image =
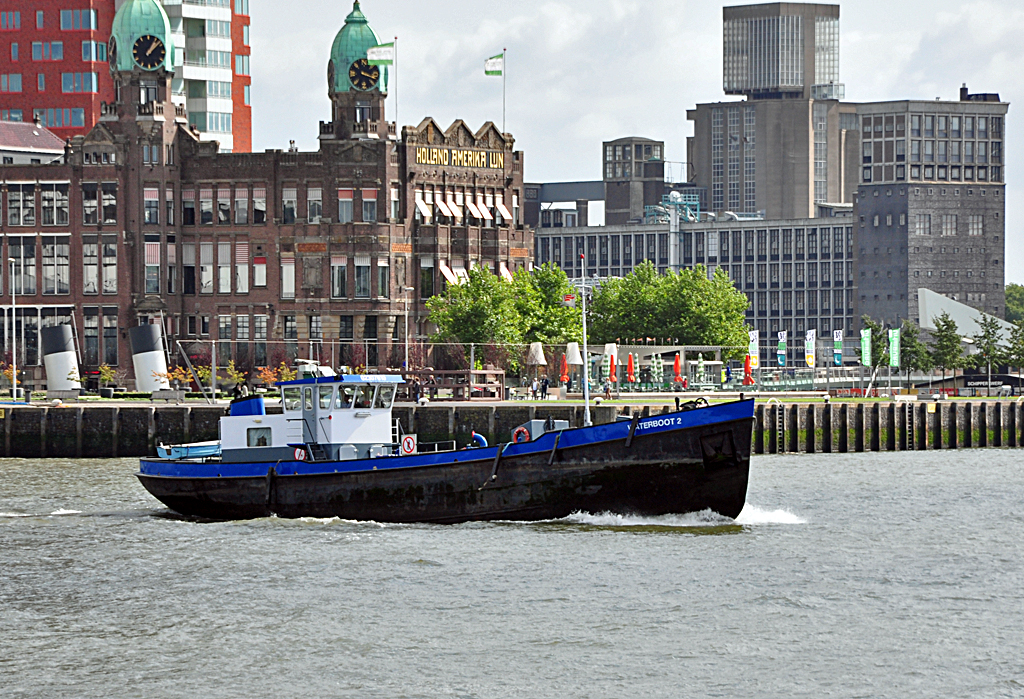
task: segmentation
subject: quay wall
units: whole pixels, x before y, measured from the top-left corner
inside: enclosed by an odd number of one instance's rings
[[[751,448],[755,454],[928,450],[987,447],[1015,447],[1024,445],[1024,405],[1005,401],[940,401],[915,403],[758,404]],[[0,456],[25,458],[122,457],[155,455],[156,445],[213,440],[219,438],[219,418],[227,412],[223,406],[80,406],[21,406],[4,408],[0,420]],[[484,435],[491,444],[509,441],[512,429],[528,420],[551,418],[568,421],[573,428],[583,424],[583,407],[573,405],[458,405],[396,406],[394,416],[400,420],[405,433],[417,433],[420,443],[455,440],[460,447],[470,443],[473,431]],[[591,408],[594,422],[600,425],[637,410],[644,416],[669,412],[669,406],[600,406]]]

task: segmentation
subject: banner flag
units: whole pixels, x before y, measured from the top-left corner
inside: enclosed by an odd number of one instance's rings
[[[787,347],[787,331],[780,331],[778,334],[778,339],[777,360],[780,367],[786,367]]]
[[[864,366],[871,366],[872,362],[872,335],[870,329],[863,329],[860,331],[861,335],[861,364]]]
[[[393,42],[385,44],[377,45],[367,50],[367,64],[380,66],[382,65],[389,66],[394,64],[395,54],[395,44]]]
[[[810,368],[814,368],[816,364],[816,330],[807,330],[805,337],[805,359],[806,365]]]
[[[889,329],[889,347],[890,359],[889,366],[892,367],[897,368],[901,365],[900,348],[900,329]]]
[[[835,330],[833,333],[834,349],[833,353],[834,355],[833,359],[835,366],[842,366],[843,344],[843,330]]]
[[[753,330],[748,333],[749,337],[748,354],[751,359],[751,368],[755,369],[759,368],[759,330]]]
[[[485,74],[489,76],[502,76],[504,68],[504,54],[499,54],[490,58],[485,61]]]

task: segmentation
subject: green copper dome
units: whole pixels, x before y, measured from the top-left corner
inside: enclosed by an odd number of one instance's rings
[[[368,23],[360,8],[360,3],[356,0],[351,13],[346,17],[345,24],[335,38],[331,52],[331,59],[334,69],[333,74],[329,74],[329,78],[333,78],[333,84],[329,85],[329,93],[339,92],[358,91],[352,85],[349,79],[349,67],[357,60],[366,58],[367,50],[381,43],[377,35]],[[378,88],[386,94],[388,73],[386,66],[381,66]]]
[[[112,25],[112,43],[116,41],[116,62],[113,67],[120,71],[130,71],[140,66],[146,70],[156,70],[162,67],[169,71],[173,71],[175,57],[173,41],[168,18],[159,0],[127,0],[117,12]],[[133,54],[133,49],[141,37],[140,48],[141,64],[137,63]],[[153,37],[157,42],[143,37]]]

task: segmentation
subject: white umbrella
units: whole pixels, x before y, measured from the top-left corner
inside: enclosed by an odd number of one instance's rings
[[[569,365],[580,366],[584,364],[580,348],[579,343],[575,342],[571,342],[567,344],[566,352],[567,362]]]
[[[530,345],[528,357],[526,363],[527,365],[546,366],[547,364],[542,345],[540,342],[535,342]]]

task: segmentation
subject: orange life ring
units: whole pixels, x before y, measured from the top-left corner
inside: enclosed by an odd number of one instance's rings
[[[531,439],[530,434],[526,427],[522,426],[518,426],[512,433],[512,443],[522,443],[529,442]]]

